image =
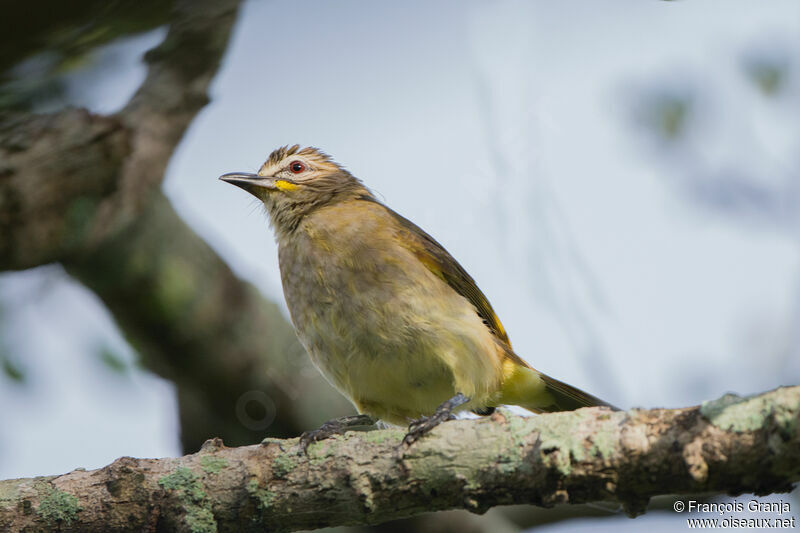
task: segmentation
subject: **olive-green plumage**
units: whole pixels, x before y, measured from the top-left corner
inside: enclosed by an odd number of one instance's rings
[[[354,403],[359,412],[399,425],[432,413],[443,402],[459,392],[471,400],[459,408],[481,410],[501,404],[519,405],[535,412],[568,410],[607,403],[536,371],[513,352],[507,334],[485,296],[458,262],[428,234],[378,201],[362,183],[319,150],[294,146],[281,148],[272,153],[257,174],[227,174],[221,178],[243,188],[264,202],[277,239],[284,294],[299,338],[324,376]]]

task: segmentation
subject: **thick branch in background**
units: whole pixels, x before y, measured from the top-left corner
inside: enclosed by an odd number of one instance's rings
[[[92,115],[85,110],[69,109],[54,115],[7,114],[0,119],[0,235],[0,270],[14,270],[28,268],[58,260],[82,249],[90,248],[95,244],[87,239],[95,224],[94,215],[102,202],[112,202],[118,188],[121,168],[130,151],[130,133],[117,118]]]
[[[192,118],[207,102],[206,91],[226,46],[239,2],[177,2],[166,41],[147,55],[149,70],[145,82],[120,114],[106,117],[71,108],[49,116],[24,113],[5,114],[0,120],[0,236],[0,269],[17,270],[60,260],[69,272],[99,295],[139,353],[146,367],[177,383],[184,450],[195,451],[208,436],[221,436],[232,444],[254,443],[267,435],[292,436],[326,419],[353,410],[314,370],[278,308],[261,297],[251,285],[236,278],[224,262],[180,219],[159,189],[166,165]]]
[[[94,115],[82,110],[69,109],[49,116],[22,113],[6,114],[0,122],[0,234],[14,236],[0,247],[0,269],[23,269],[69,257],[72,253],[89,250],[123,230],[140,216],[153,196],[159,194],[165,170],[173,151],[194,117],[208,103],[207,88],[217,70],[235,19],[238,0],[194,2],[177,1],[165,41],[146,55],[149,66],[146,79],[122,112],[111,117]]]
[[[335,525],[378,523],[429,511],[459,508],[480,513],[495,505],[530,503],[542,506],[598,501],[619,502],[632,517],[644,512],[649,498],[658,494],[743,493],[764,494],[789,490],[800,479],[800,385],[745,399],[729,395],[699,407],[612,412],[602,407],[526,418],[499,412],[490,418],[447,422],[409,448],[399,447],[404,431],[394,429],[355,433],[312,444],[307,456],[298,452],[297,440],[270,439],[259,445],[227,449],[219,439],[208,441],[199,453],[175,459],[122,459],[95,471],[74,471],[66,475],[0,482],[0,527],[15,530],[45,531],[57,527],[87,531],[175,530],[180,531],[288,531]]]
[[[210,436],[225,435],[226,442],[237,445],[259,442],[265,435],[294,436],[335,413],[345,414],[353,410],[342,397],[325,383],[299,344],[292,328],[285,320],[277,305],[266,301],[254,287],[236,277],[225,263],[179,218],[166,198],[159,195],[153,199],[136,223],[88,254],[72,257],[64,262],[67,271],[100,296],[141,356],[143,363],[177,385],[180,398],[182,441],[186,450],[195,451]]]

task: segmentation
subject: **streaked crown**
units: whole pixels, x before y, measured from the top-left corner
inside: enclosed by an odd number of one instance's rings
[[[316,176],[333,173],[347,172],[344,168],[335,162],[329,155],[314,147],[301,148],[298,144],[281,147],[272,152],[257,173],[262,176],[283,176],[298,180],[308,179]]]

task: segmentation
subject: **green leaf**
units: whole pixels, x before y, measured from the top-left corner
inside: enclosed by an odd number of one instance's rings
[[[98,355],[102,363],[108,368],[114,372],[121,375],[127,374],[129,370],[129,366],[127,362],[108,348],[104,348],[99,351]]]
[[[27,380],[25,374],[19,366],[8,358],[4,356],[0,356],[0,366],[7,378],[16,383],[23,383]]]

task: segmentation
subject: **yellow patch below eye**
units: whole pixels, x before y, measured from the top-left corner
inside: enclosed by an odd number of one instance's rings
[[[281,180],[275,180],[274,184],[276,188],[282,191],[292,191],[297,189],[298,185],[287,181]]]

